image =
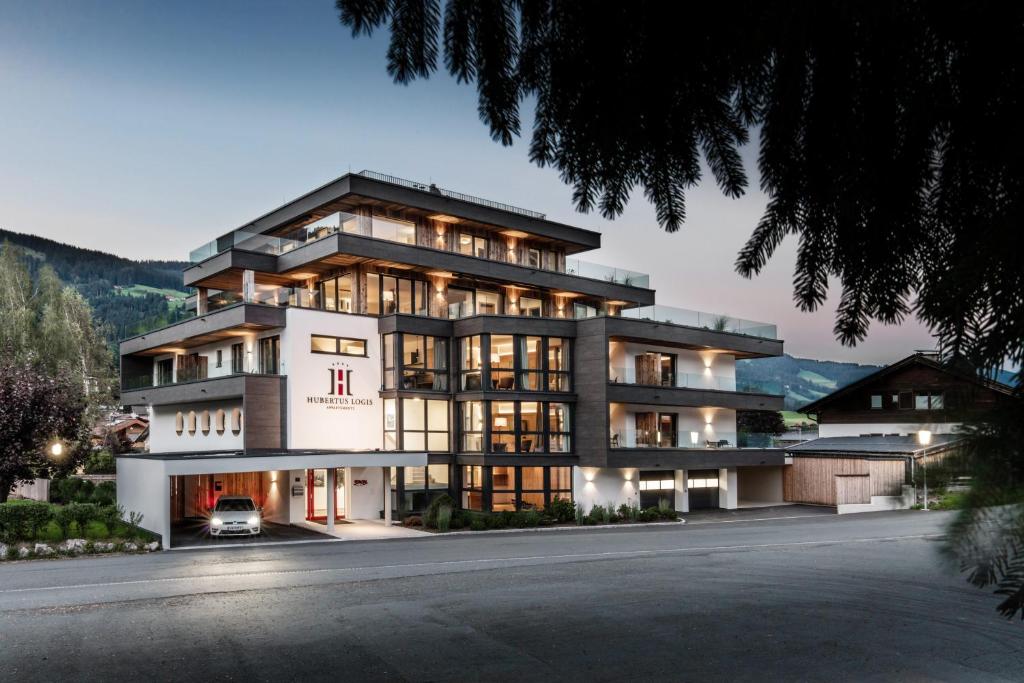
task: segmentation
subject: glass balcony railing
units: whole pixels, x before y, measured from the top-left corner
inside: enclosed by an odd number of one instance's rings
[[[228,373],[211,377],[203,370],[192,370],[181,368],[173,381],[162,380],[155,381],[152,375],[144,375],[122,376],[121,381],[121,391],[127,391],[152,388],[201,381],[209,379],[222,379],[242,375],[275,375],[279,372],[262,372],[258,370],[245,371]]]
[[[737,434],[733,432],[716,432],[712,434],[707,434],[702,431],[687,431],[669,432],[653,430],[640,430],[630,427],[627,427],[611,431],[610,440],[610,448],[679,448],[696,449],[733,448],[737,447]]]
[[[642,288],[650,288],[650,276],[645,273],[607,266],[588,262],[577,259],[567,258],[565,262],[565,273],[582,277]]]
[[[736,318],[720,314],[704,312],[658,305],[626,309],[621,312],[622,317],[660,322],[741,334],[770,339],[778,339],[777,327],[770,324]]]
[[[614,383],[696,389],[705,389],[725,391],[737,391],[737,386],[735,377],[698,373],[675,373],[661,374],[651,377],[642,377],[638,378],[635,367],[629,366],[611,366],[609,370],[609,381]]]

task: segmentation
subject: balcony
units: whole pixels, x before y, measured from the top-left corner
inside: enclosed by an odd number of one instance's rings
[[[635,366],[611,366],[609,370],[609,381],[614,384],[623,384],[645,386],[657,386],[671,388],[706,389],[720,391],[737,391],[737,383],[735,377],[696,373],[674,373],[662,374],[658,377],[656,382],[638,382]]]
[[[138,376],[122,377],[121,404],[126,405],[163,405],[201,401],[208,401],[244,397],[247,393],[260,397],[269,395],[277,397],[283,389],[286,378],[281,375],[250,373],[236,373],[212,378],[204,377],[187,378],[182,376],[176,382],[155,383],[152,377]]]
[[[778,339],[777,327],[771,324],[741,319],[719,314],[658,305],[652,305],[623,310],[621,317],[706,329],[718,332],[724,332],[774,340]]]
[[[630,427],[611,431],[609,447],[613,449],[622,448],[705,449],[738,448],[737,436],[736,432],[716,432],[711,437],[697,431],[690,431],[668,432],[649,430],[640,430]]]

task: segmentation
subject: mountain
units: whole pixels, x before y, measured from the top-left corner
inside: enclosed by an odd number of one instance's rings
[[[91,305],[96,319],[105,325],[105,336],[113,348],[120,339],[177,321],[188,316],[184,304],[188,294],[182,286],[182,270],[189,264],[177,261],[132,260],[100,251],[81,248],[37,236],[0,229],[0,245],[9,244],[18,247],[26,254],[30,271],[34,272],[44,264],[50,264],[63,282],[78,289]]]
[[[785,410],[796,410],[807,404],[880,369],[882,366],[798,358],[786,354],[780,357],[736,361],[737,383],[765,383],[781,385],[785,398]]]

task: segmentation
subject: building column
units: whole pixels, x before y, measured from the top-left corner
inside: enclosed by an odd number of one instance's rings
[[[674,470],[675,478],[675,511],[685,513],[689,511],[687,480],[687,474],[685,470]]]
[[[242,274],[242,298],[245,303],[251,303],[255,301],[255,296],[256,292],[255,287],[254,271],[246,269]]]
[[[735,467],[719,468],[719,506],[723,509],[738,509],[737,470]]]
[[[382,471],[384,506],[384,525],[390,527],[392,523],[392,501],[390,481],[390,467],[382,467]]]
[[[335,531],[335,523],[336,497],[335,493],[336,485],[336,472],[334,468],[327,467],[326,472],[325,486],[326,488],[326,531],[332,535]]]
[[[208,288],[204,287],[197,287],[197,297],[196,301],[197,307],[196,313],[198,317],[208,313]]]

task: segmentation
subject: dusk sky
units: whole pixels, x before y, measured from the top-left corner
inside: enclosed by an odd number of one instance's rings
[[[492,141],[478,118],[475,89],[457,85],[444,73],[406,87],[394,85],[385,72],[386,33],[355,39],[339,24],[332,0],[296,2],[52,2],[7,0],[0,18],[0,226],[134,258],[187,259],[189,250],[345,172],[371,169],[541,211],[551,219],[603,232],[603,249],[583,256],[586,260],[650,273],[660,303],[776,323],[790,355],[886,364],[933,343],[925,327],[913,320],[897,328],[873,325],[868,340],[854,349],[843,348],[832,336],[835,295],[817,314],[800,313],[791,300],[795,240],[787,241],[762,276],[748,282],[733,271],[734,258],[764,210],[764,197],[754,190],[738,201],[725,198],[711,181],[688,193],[688,220],[683,230],[670,236],[659,229],[652,208],[638,191],[624,215],[615,221],[577,213],[556,171],[534,167],[527,159],[528,135],[507,149]],[[755,149],[749,148],[748,169],[756,189]],[[523,108],[524,130],[529,131],[532,110]]]

